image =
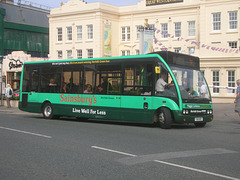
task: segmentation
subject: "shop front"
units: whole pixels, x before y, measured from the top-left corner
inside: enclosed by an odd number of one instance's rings
[[[3,62],[3,69],[2,73],[3,81],[2,90],[3,88],[3,93],[5,92],[5,88],[7,84],[10,84],[12,88],[15,92],[19,90],[20,88],[20,83],[22,67],[24,63],[24,62],[37,61],[45,61],[49,59],[45,58],[32,58],[31,55],[27,54],[22,51],[15,51],[11,53],[4,57]]]

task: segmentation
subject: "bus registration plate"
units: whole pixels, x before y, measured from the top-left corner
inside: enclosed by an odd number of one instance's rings
[[[203,121],[203,117],[195,117],[195,122],[199,122]]]

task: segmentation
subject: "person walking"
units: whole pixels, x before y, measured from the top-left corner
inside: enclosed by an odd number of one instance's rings
[[[236,82],[238,87],[237,88],[236,96],[234,102],[235,104],[236,102],[235,107],[235,112],[237,112],[240,117],[240,80],[239,78]]]
[[[7,107],[10,108],[11,108],[11,106],[10,101],[12,97],[13,91],[10,84],[7,84],[6,92],[5,97],[6,95]]]

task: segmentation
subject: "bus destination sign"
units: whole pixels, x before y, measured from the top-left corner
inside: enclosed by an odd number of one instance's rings
[[[172,3],[176,3],[183,2],[183,0],[146,0],[146,6],[158,5]]]

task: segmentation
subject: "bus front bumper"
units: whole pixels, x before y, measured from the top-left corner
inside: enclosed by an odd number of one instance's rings
[[[190,123],[203,123],[210,122],[212,121],[214,116],[212,115],[214,114],[199,114],[195,115],[183,114],[183,113],[178,111],[174,111],[173,114],[174,118],[174,122],[179,124]]]

